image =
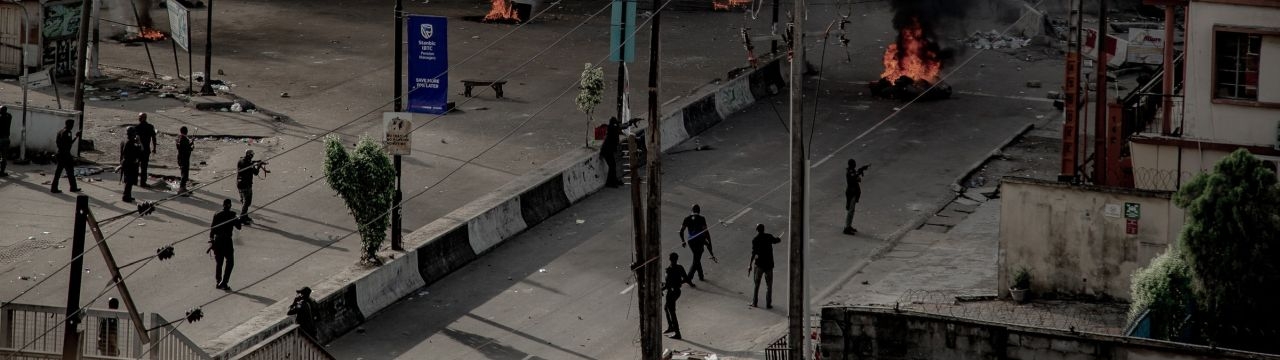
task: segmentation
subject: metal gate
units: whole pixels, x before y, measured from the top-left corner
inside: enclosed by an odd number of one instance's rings
[[[17,4],[0,4],[0,74],[15,75],[21,75],[23,38],[21,38],[24,12],[22,7]]]

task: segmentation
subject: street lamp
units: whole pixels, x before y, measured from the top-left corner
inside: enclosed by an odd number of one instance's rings
[[[211,96],[216,95],[212,87],[212,69],[211,65],[212,49],[212,35],[213,11],[213,0],[208,0],[207,11],[206,38],[204,70],[205,74],[200,96]]]

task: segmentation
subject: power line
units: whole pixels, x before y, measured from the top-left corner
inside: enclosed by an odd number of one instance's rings
[[[560,3],[557,1],[548,6],[540,12],[531,17],[528,21],[519,25],[487,45],[468,56],[458,63],[451,66],[443,72],[435,77],[435,79],[445,75],[451,70],[468,62],[476,56],[502,41],[518,30],[524,27],[524,25],[545,13]],[[5,303],[11,303],[35,288],[62,270],[68,267],[74,261],[98,246],[113,236],[125,227],[121,227],[101,240],[96,242],[83,253],[73,258],[57,270],[50,274],[44,279],[20,293],[12,299]],[[378,107],[332,129],[314,138],[321,138],[326,135],[334,133],[343,128],[352,124],[395,101],[396,99],[383,104]],[[229,175],[221,177],[202,185],[194,187],[187,191],[193,192],[202,188],[230,177],[238,175],[238,172],[245,169],[236,169],[238,170]],[[286,197],[318,181],[321,177],[287,193],[287,195],[276,199],[258,207],[259,210]],[[138,210],[134,210],[99,221],[99,225],[104,225],[121,218],[138,213]],[[303,143],[270,157],[264,159],[264,161],[274,159],[308,144],[315,139],[307,139]],[[160,203],[168,201],[180,196],[180,194],[175,194],[150,203],[153,206],[158,206]],[[202,231],[189,237],[170,244],[171,246],[204,232]],[[426,125],[442,116],[440,114],[417,128],[419,128]],[[171,209],[176,212],[190,216],[194,215]],[[479,92],[483,93],[486,89],[482,88]],[[254,212],[258,209],[250,209],[250,212]],[[462,103],[464,104],[472,99],[468,99]],[[213,226],[225,225],[227,222]],[[413,88],[409,93],[418,90]],[[400,98],[408,97],[407,93]],[[63,239],[64,242],[71,238]],[[141,218],[140,214],[137,218]]]
[[[524,125],[543,112],[577,85],[578,80],[574,79],[568,87],[533,114],[484,151],[468,160],[467,163],[473,161],[494,148],[515,133]],[[324,245],[319,247],[262,278],[251,283],[241,289],[249,288],[283,272],[283,271],[322,250],[350,236],[358,233],[357,229]],[[468,164],[464,164],[452,171],[444,177],[400,203],[402,204],[424,194],[432,188],[438,185],[462,168]],[[202,308],[230,296],[235,293],[225,293],[197,307]],[[647,20],[637,26],[637,30],[631,34],[629,40],[649,21]],[[660,11],[670,4],[672,0],[667,0],[659,9]],[[597,62],[602,62],[609,58],[607,54]],[[389,210],[381,216],[389,215]],[[594,16],[600,13],[598,11]]]

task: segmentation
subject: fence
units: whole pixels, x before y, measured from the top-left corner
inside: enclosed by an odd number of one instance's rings
[[[230,359],[237,360],[265,360],[286,359],[309,360],[334,360],[335,358],[308,336],[301,331],[297,324],[290,326],[270,337],[262,343]]]
[[[1121,303],[1087,302],[1043,300],[1021,305],[1006,301],[994,300],[994,296],[979,296],[965,297],[949,291],[909,290],[901,295],[894,308],[963,319],[1002,323],[1049,329],[1119,335],[1124,335],[1127,306]]]
[[[134,325],[127,312],[122,310],[86,309],[82,314],[80,334],[82,359],[91,360],[150,359],[181,360],[209,360],[213,358],[158,314],[151,314],[144,325],[151,340],[158,342],[153,345],[144,344],[135,331]],[[60,307],[9,303],[0,307],[0,357],[13,360],[62,359],[65,308]],[[289,327],[254,347],[240,354],[230,354],[227,359],[277,359],[330,360],[334,358],[299,331],[296,325]]]
[[[783,336],[766,347],[765,352],[765,360],[783,360],[787,359],[789,355],[788,353],[790,349],[787,341],[788,335]]]

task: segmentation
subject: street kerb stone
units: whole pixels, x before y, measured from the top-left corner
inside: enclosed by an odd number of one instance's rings
[[[525,224],[537,224],[569,206],[570,202],[565,192],[565,187],[562,174],[555,174],[548,180],[526,191],[519,195],[521,214]]]
[[[585,159],[579,156],[566,155],[562,158],[576,160],[575,164],[561,174],[565,195],[570,203],[575,203],[605,186],[607,171],[607,166],[593,149],[584,149],[588,154]]]
[[[519,197],[515,197],[504,201],[472,219],[468,223],[469,232],[468,237],[472,249],[478,254],[482,254],[528,227],[522,216],[521,205]]]
[[[715,93],[714,98],[716,109],[722,119],[727,119],[733,114],[744,109],[754,103],[755,99],[751,92],[748,76],[742,76],[733,79],[723,86]]]

